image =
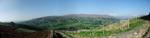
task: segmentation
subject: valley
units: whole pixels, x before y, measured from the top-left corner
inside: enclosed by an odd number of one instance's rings
[[[72,15],[56,16],[50,16],[38,18],[30,20],[17,23],[12,22],[8,23],[5,23],[1,22],[0,24],[2,29],[1,29],[3,32],[5,28],[6,30],[6,28],[11,30],[11,29],[15,31],[7,31],[10,33],[14,32],[19,33],[17,32],[21,33],[19,32],[26,33],[32,33],[36,32],[46,33],[44,34],[49,33],[51,34],[49,36],[45,35],[45,37],[50,37],[52,38],[60,36],[63,38],[142,38],[146,36],[146,34],[144,34],[148,31],[146,30],[149,30],[150,24],[149,24],[150,22],[144,19],[142,19],[139,17],[127,19],[126,20],[122,19],[117,19],[117,18],[105,15],[88,15],[84,14],[78,15],[74,14],[76,15]],[[55,33],[61,34],[57,36]],[[47,31],[46,32],[45,32],[43,31]],[[38,37],[40,37],[39,35]]]

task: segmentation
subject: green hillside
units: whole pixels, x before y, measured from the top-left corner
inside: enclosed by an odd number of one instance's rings
[[[112,37],[110,38],[114,37],[110,35],[115,35],[119,34],[129,32],[133,30],[139,30],[141,28],[142,29],[143,28],[147,28],[145,27],[150,25],[149,22],[141,19],[131,19],[129,20],[121,21],[118,23],[111,24],[106,26],[102,28],[98,28],[89,30],[81,30],[72,32],[68,31],[64,34],[68,34],[74,37],[75,38],[100,38],[110,36]],[[127,35],[125,34],[123,34],[123,36]],[[118,37],[120,35],[116,36]],[[125,38],[129,37],[127,36],[128,37],[124,37]],[[123,37],[119,37],[122,38],[123,38]],[[141,33],[140,35],[142,35]],[[135,37],[134,35],[133,37]],[[144,34],[144,31],[143,32]],[[129,34],[130,33],[128,33],[128,34]],[[138,38],[139,38],[139,37],[138,36]]]
[[[29,20],[30,21],[21,22],[21,24],[31,25],[35,27],[37,27],[42,29],[46,29],[61,30],[73,30],[86,29],[90,29],[104,25],[106,25],[114,23],[119,21],[120,20],[116,18],[111,16],[103,15],[96,15],[82,14],[74,14],[70,15],[58,16],[51,16],[43,17],[35,19]]]
[[[88,15],[82,14],[84,15],[73,15],[57,16],[53,16],[43,17],[35,19],[30,20],[28,21],[17,23],[9,22],[11,23],[6,23],[0,22],[0,28],[13,29],[15,29],[15,31],[20,32],[33,32],[45,30],[56,30],[56,31],[61,33],[62,35],[66,37],[77,38],[141,38],[144,34],[145,36],[145,33],[150,26],[149,21],[137,18],[134,18],[125,20],[121,20],[114,17],[102,15]]]

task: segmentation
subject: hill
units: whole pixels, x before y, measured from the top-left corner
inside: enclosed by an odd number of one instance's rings
[[[150,15],[146,16],[142,16],[142,17],[135,18],[124,20],[116,19],[115,17],[104,15],[91,15],[83,14],[75,15],[77,14],[72,14],[72,15],[56,16],[51,16],[43,17],[35,19],[34,19],[27,21],[19,23],[12,23],[14,22],[6,23],[0,22],[0,28],[4,31],[10,31],[6,29],[11,29],[16,31],[19,32],[33,32],[45,30],[49,29],[50,30],[55,30],[59,32],[64,36],[66,37],[79,38],[149,38],[150,30],[150,21],[149,17]],[[61,30],[66,30],[64,31],[59,31]],[[71,31],[66,31],[68,30],[73,30]]]
[[[12,29],[16,31],[25,32],[30,32],[37,31],[41,31],[45,29],[43,29],[37,28],[33,26],[29,25],[19,24],[13,22],[7,23],[9,22],[0,22],[0,28],[3,29]]]
[[[57,16],[50,16],[44,17],[33,19],[28,21],[20,22],[20,24],[32,25],[39,28],[43,29],[47,29],[62,30],[71,30],[86,29],[90,29],[104,25],[106,25],[118,22],[119,21],[121,20],[114,17],[106,15],[97,15],[83,14],[71,14],[71,15]]]
[[[64,33],[72,36],[75,38],[142,38],[142,37],[149,27],[150,26],[149,22],[150,23],[149,21],[144,20],[137,18],[133,18],[135,19],[132,19],[121,21],[120,22],[108,25],[101,28],[99,28],[88,30],[83,30],[71,32],[69,31],[67,31]]]

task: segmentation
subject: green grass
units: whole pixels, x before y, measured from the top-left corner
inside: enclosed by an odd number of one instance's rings
[[[35,30],[23,29],[24,28],[19,28],[15,31],[20,32],[35,32]]]
[[[144,26],[142,25],[146,22],[144,20],[138,19],[132,19],[127,22],[130,22],[126,24],[128,25],[122,27],[122,25],[125,23],[116,24],[109,26],[105,26],[104,29],[98,29],[89,31],[85,31],[75,32],[70,32],[70,34],[74,36],[75,35],[88,37],[93,36],[108,36],[109,35],[121,33],[131,31],[129,30],[135,29],[139,27]],[[108,27],[109,27],[109,28],[108,29]]]

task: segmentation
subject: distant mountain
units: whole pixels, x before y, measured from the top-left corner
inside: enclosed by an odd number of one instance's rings
[[[120,20],[114,17],[106,15],[97,15],[83,14],[71,14],[71,15],[57,16],[50,16],[42,17],[34,19],[28,21],[20,22],[21,24],[32,25],[39,28],[45,29],[49,29],[62,30],[72,30],[85,29],[89,29],[101,26],[102,25],[106,25],[114,23],[120,21]]]

